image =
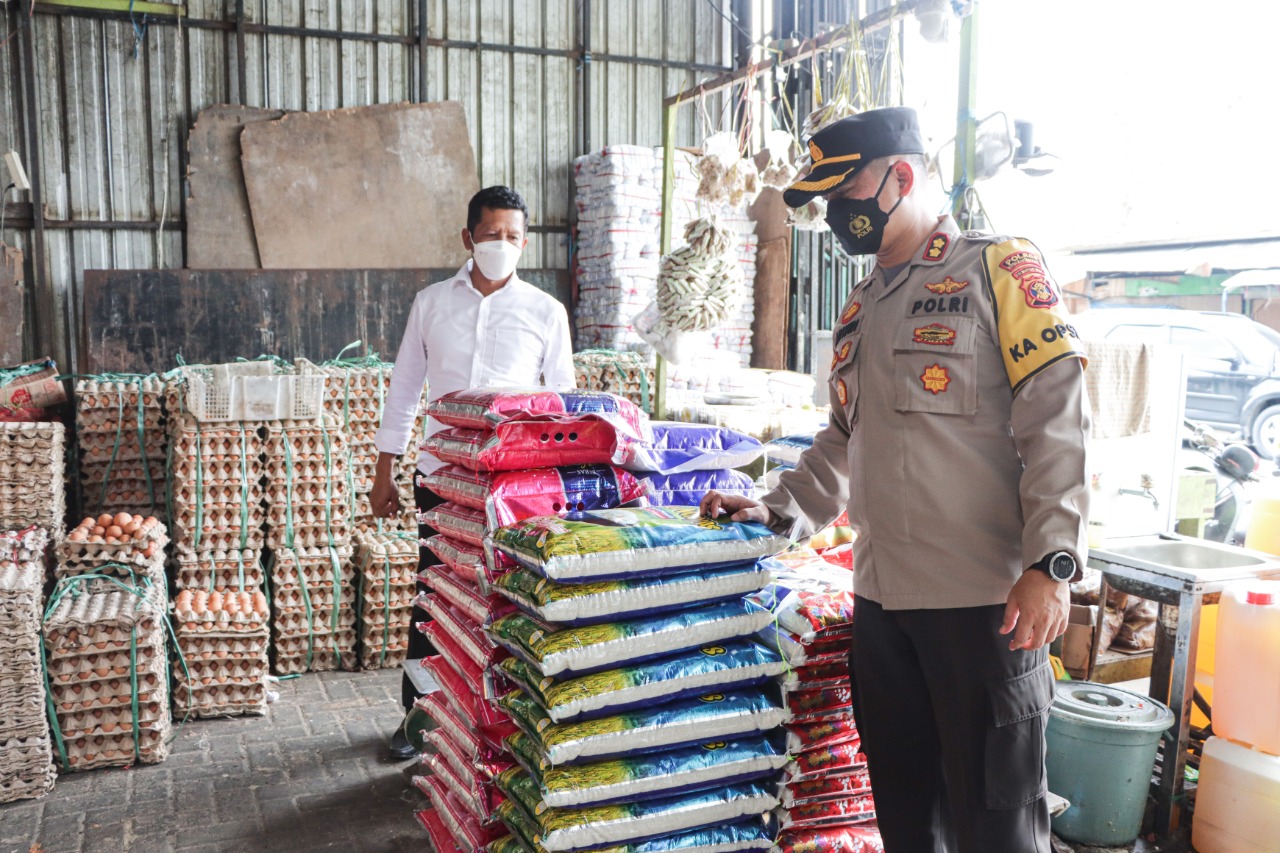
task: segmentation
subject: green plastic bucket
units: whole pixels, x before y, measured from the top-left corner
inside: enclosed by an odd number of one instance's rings
[[[1148,697],[1107,685],[1085,682],[1058,682],[1046,730],[1046,767],[1049,790],[1069,800],[1072,806],[1052,820],[1053,832],[1070,841],[1096,845],[1127,844],[1139,835],[1160,737],[1173,723],[1173,713],[1164,705]]]

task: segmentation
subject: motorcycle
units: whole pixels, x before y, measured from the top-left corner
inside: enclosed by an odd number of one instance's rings
[[[1243,545],[1248,526],[1251,495],[1245,486],[1259,481],[1259,457],[1245,444],[1224,442],[1205,425],[1184,418],[1184,443],[1193,451],[1206,457],[1213,464],[1207,468],[1201,464],[1184,464],[1185,470],[1201,470],[1216,474],[1217,484],[1213,518],[1206,522],[1202,538],[1233,545]]]

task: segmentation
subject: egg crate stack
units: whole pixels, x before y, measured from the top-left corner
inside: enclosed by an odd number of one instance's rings
[[[418,704],[438,728],[426,736],[434,751],[422,760],[430,772],[414,781],[432,802],[431,814],[458,849],[540,849],[555,853],[661,838],[656,849],[691,847],[767,851],[775,837],[761,815],[778,806],[777,789],[787,760],[786,712],[778,681],[786,668],[780,655],[751,639],[772,617],[741,597],[766,585],[770,575],[756,560],[786,546],[784,538],[730,524],[721,528],[701,525],[694,509],[639,508],[596,511],[591,520],[534,518],[492,532],[492,547],[522,564],[491,583],[506,608],[497,605],[482,632],[499,651],[491,652],[456,627],[447,594],[439,588],[429,606],[444,638],[434,673],[443,688]]]
[[[179,592],[174,601],[174,629],[180,654],[172,666],[172,696],[175,716],[204,717],[265,714],[268,673],[269,615],[267,598],[263,592],[220,588],[212,591],[186,589]]]
[[[351,521],[349,468],[345,435],[334,420],[326,416],[319,423],[279,421],[268,423],[264,448],[266,462],[267,542],[271,547],[306,548],[346,544],[350,541]]]
[[[84,510],[96,514],[111,510],[146,515],[158,514],[163,509],[167,439],[163,381],[158,375],[144,376],[96,377],[77,380],[75,388],[79,474]]]
[[[53,787],[56,774],[52,759],[50,734],[45,704],[46,692],[40,657],[40,621],[45,550],[48,539],[46,532],[35,526],[0,534],[0,803],[41,796]]]
[[[782,834],[779,845],[794,844],[812,834],[865,825],[876,818],[869,775],[852,711],[852,687],[846,665],[851,640],[854,603],[851,571],[828,562],[810,548],[795,548],[767,562],[775,581],[760,592],[748,597],[748,602],[770,614],[771,622],[756,635],[763,644],[779,651],[790,666],[782,684],[790,718],[787,728],[791,760],[786,767],[777,816]]]
[[[65,427],[58,422],[0,422],[0,529],[23,529],[33,524],[46,530],[53,541],[60,540],[65,529],[66,508],[64,480],[65,464]]]
[[[57,547],[57,562],[55,573],[58,578],[86,574],[109,574],[128,580],[144,576],[160,586],[165,583],[165,547],[169,542],[166,529],[156,518],[121,512],[84,519]]]
[[[178,551],[188,555],[233,551],[259,551],[265,543],[264,526],[265,522],[261,422],[247,422],[211,427],[186,416],[170,416],[169,476],[170,532]]]
[[[354,561],[357,569],[360,595],[360,663],[365,670],[400,666],[407,656],[411,613],[416,593],[416,576],[419,564],[419,543],[417,535],[391,532],[369,532],[358,534],[355,541]]]
[[[651,414],[654,391],[654,367],[643,354],[632,351],[591,350],[574,353],[573,358],[577,387],[581,389],[608,392],[628,399],[643,411]]]
[[[203,590],[209,592],[219,588],[241,590],[252,592],[263,589],[265,576],[261,552],[250,549],[232,549],[228,550],[206,550],[198,553],[179,551],[172,557],[171,564],[175,587],[179,590]]]
[[[356,666],[357,623],[356,578],[349,547],[332,546],[313,548],[279,548],[272,551],[270,559],[271,629],[275,672],[280,675],[314,671],[353,670]]]
[[[162,762],[168,756],[171,731],[165,629],[167,603],[163,586],[146,584],[126,590],[112,580],[67,578],[59,582],[43,624],[45,655],[51,701],[57,725],[55,736],[65,770]]]

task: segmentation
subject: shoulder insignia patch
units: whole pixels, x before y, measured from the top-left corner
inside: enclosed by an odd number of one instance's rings
[[[938,346],[953,346],[957,335],[956,330],[947,327],[938,323],[934,323],[927,326],[915,328],[912,340],[916,343]]]
[[[927,290],[933,293],[942,295],[955,293],[969,286],[969,281],[956,281],[948,275],[942,282],[928,283],[924,285]]]
[[[834,370],[836,366],[848,358],[852,348],[853,341],[846,341],[834,351],[831,368]]]
[[[848,323],[854,319],[860,311],[861,302],[853,302],[845,309],[839,317],[838,322],[842,324]]]
[[[848,393],[846,384],[842,378],[841,380],[837,380],[836,386],[837,398],[841,406],[847,406],[848,402]]]
[[[926,367],[920,378],[925,389],[935,395],[945,392],[951,379],[948,369],[936,364]]]
[[[1043,309],[1052,307],[1058,304],[1058,297],[1049,280],[1039,255],[1033,252],[1022,251],[1013,253],[1000,262],[1000,267],[1010,273],[1018,282],[1019,288],[1023,291],[1027,307]]]
[[[928,261],[938,261],[942,260],[949,246],[950,240],[950,236],[944,232],[936,232],[929,238],[921,259]]]

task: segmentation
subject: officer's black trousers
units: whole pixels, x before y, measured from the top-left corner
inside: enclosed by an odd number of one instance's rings
[[[407,656],[408,660],[413,661],[435,653],[430,640],[415,627],[416,623],[430,621],[430,616],[422,609],[416,607],[411,610],[409,638]],[[424,512],[445,502],[443,498],[415,483],[414,490],[415,502],[418,512]],[[402,676],[402,704],[407,712],[419,696],[407,673]],[[420,546],[419,571],[435,562],[432,552],[424,546]],[[435,530],[425,525],[418,526],[419,537],[422,542],[436,534]],[[419,581],[418,586],[419,592],[430,590]]]
[[[850,659],[856,720],[868,762],[876,808],[887,853],[1050,853],[1049,827],[1044,770],[1044,728],[1053,691],[1052,673],[1047,663],[1047,650],[1009,651],[1010,637],[998,634],[1005,606],[928,610],[886,611],[878,604],[858,596],[855,609],[853,651]]]

